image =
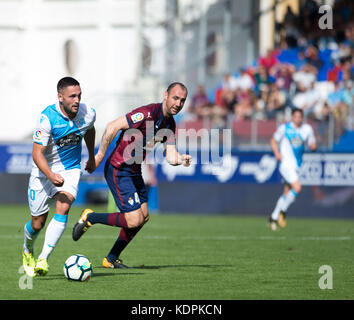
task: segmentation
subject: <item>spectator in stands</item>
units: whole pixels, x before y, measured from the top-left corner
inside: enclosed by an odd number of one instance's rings
[[[228,113],[231,107],[232,110],[234,102],[233,104],[232,102],[237,99],[236,98],[236,90],[238,86],[238,81],[235,77],[230,75],[230,73],[226,73],[224,76],[221,86],[222,87],[218,90],[217,90],[215,102],[216,102],[212,112],[218,115],[218,114],[223,113]]]
[[[352,49],[354,46],[354,23],[350,23],[345,29],[345,39],[344,41],[349,44],[349,45]]]
[[[314,112],[317,104],[320,103],[320,96],[319,92],[315,89],[315,82],[312,82],[309,88],[306,88],[306,87],[299,84],[299,92],[295,95],[293,99],[293,103],[295,107],[303,110],[305,118],[306,118]]]
[[[222,129],[226,128],[227,124],[228,109],[224,106],[220,105],[211,105],[210,109],[211,113],[212,124],[211,127],[217,129]]]
[[[222,99],[223,99],[221,104],[217,104],[215,105],[223,107],[226,111],[226,113],[233,113],[235,105],[237,102],[236,90],[227,90],[223,95]]]
[[[303,49],[300,48],[296,62],[294,64],[295,70],[300,70],[306,63],[306,59],[304,51],[305,49],[301,50]]]
[[[270,88],[265,112],[268,119],[272,118],[276,118],[275,117],[278,112],[283,112],[285,108],[286,104],[286,94],[283,90],[279,90],[275,82],[270,85]]]
[[[310,88],[315,81],[316,81],[316,77],[315,73],[317,70],[312,66],[308,63],[305,63],[301,69],[293,74],[293,81],[296,83],[297,87],[304,87],[305,89]]]
[[[260,87],[260,93],[258,94],[258,98],[255,104],[255,115],[257,119],[262,120],[266,118],[266,107],[268,100],[269,91],[269,87],[267,85]]]
[[[338,137],[344,132],[348,113],[349,109],[349,106],[352,106],[353,100],[353,95],[354,93],[352,87],[350,87],[350,82],[348,82],[349,87],[345,87],[339,82],[335,82],[335,91],[329,94],[327,99],[330,109],[333,114],[335,121],[335,137]]]
[[[354,66],[351,62],[352,59],[349,57],[343,61],[341,70],[342,72],[343,73],[339,75],[340,80],[341,80],[345,81],[350,80],[354,81]]]
[[[282,90],[288,91],[290,90],[290,86],[292,82],[292,75],[295,71],[295,67],[289,64],[278,64],[274,75],[277,87]]]
[[[277,59],[277,55],[276,51],[272,50],[273,49],[268,49],[266,55],[262,57],[259,58],[258,61],[259,66],[263,66],[266,70],[268,72],[272,67],[276,65],[278,61]]]
[[[309,47],[308,45],[306,52],[305,50],[305,55],[307,63],[311,66],[318,70],[322,67],[323,63],[321,59],[319,58],[318,49],[315,45],[310,45]]]
[[[240,90],[244,92],[252,89],[253,89],[254,84],[253,83],[252,77],[248,74],[246,68],[242,67],[239,71],[240,73],[239,77],[236,78],[236,88],[242,89]]]
[[[237,102],[234,106],[234,114],[236,115],[236,119],[238,120],[242,120],[246,118],[250,118],[252,115],[255,108],[257,98],[253,90],[250,89],[246,91],[242,91],[241,89],[237,89],[236,92],[236,96]]]
[[[199,84],[196,92],[193,96],[191,102],[189,106],[188,111],[191,115],[196,115],[197,119],[201,119],[206,116],[209,116],[210,112],[209,107],[208,109],[209,101],[209,100],[203,85]]]
[[[224,76],[222,83],[222,90],[235,90],[237,86],[237,82],[236,78],[229,73],[226,73]]]
[[[327,73],[327,80],[333,82],[333,83],[338,82],[342,72],[342,65],[339,59],[340,58],[335,57],[333,59],[332,57],[333,64],[333,68],[329,69]],[[333,57],[333,56],[334,55],[330,56]]]
[[[274,78],[273,78],[269,75],[267,70],[265,66],[260,65],[258,69],[254,75],[255,81],[255,85],[256,93],[259,94],[261,90],[267,90],[264,88],[269,86],[271,82],[274,82]]]

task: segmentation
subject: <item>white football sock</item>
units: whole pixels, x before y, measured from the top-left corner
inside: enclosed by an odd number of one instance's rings
[[[25,224],[24,229],[24,245],[23,247],[24,251],[26,254],[33,253],[33,248],[34,242],[37,237],[39,233],[39,231],[34,231],[31,226],[31,220],[30,220]]]
[[[274,210],[271,215],[271,218],[276,221],[278,220],[280,213],[281,210],[284,205],[285,199],[286,197],[283,193],[279,198],[277,202]]]
[[[281,209],[282,211],[286,212],[291,204],[294,202],[298,194],[292,189],[291,189],[286,196],[285,200]]]
[[[42,251],[38,258],[39,259],[48,259],[51,253],[55,247],[62,235],[65,230],[67,221],[67,215],[63,215],[55,214],[51,221],[50,222],[47,228],[45,236],[45,239]]]

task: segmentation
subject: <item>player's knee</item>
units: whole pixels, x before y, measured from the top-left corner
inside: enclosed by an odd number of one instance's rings
[[[56,212],[60,214],[68,214],[69,210],[70,210],[71,206],[75,199],[71,194],[64,192],[58,192],[54,197],[56,201]]]
[[[301,185],[297,185],[292,188],[298,195],[302,190],[302,186]]]
[[[129,218],[125,220],[127,220],[127,225],[129,229],[132,228],[132,229],[135,228],[142,226],[144,223],[144,218],[143,216],[140,212],[129,216]]]
[[[148,214],[144,216],[144,224],[148,222],[149,220],[149,214]]]
[[[31,224],[32,228],[35,232],[39,231],[43,228],[45,224],[45,220],[43,219],[33,219]]]

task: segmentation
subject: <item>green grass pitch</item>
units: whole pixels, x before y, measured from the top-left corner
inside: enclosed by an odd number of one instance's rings
[[[47,276],[33,278],[32,289],[21,289],[19,283],[22,276],[19,272],[22,263],[23,227],[30,217],[27,206],[0,206],[0,238],[1,276],[0,299],[121,299],[125,300],[146,299],[158,300],[173,299],[230,300],[246,299],[354,299],[354,220],[298,219],[289,217],[287,228],[273,233],[267,226],[266,217],[240,216],[202,216],[177,214],[173,215],[152,214],[149,222],[123,252],[122,258],[126,264],[137,267],[130,270],[114,270],[102,268],[100,264],[118,235],[120,229],[107,226],[95,225],[76,243],[71,238],[72,228],[83,208],[75,207],[70,212],[68,226],[61,240],[49,259],[49,272]],[[93,276],[89,281],[83,283],[68,281],[63,274],[63,264],[67,257],[77,253],[85,254],[93,263]],[[318,272],[322,264],[331,266],[333,273],[333,289],[319,289],[319,280],[324,275]],[[39,254],[43,243],[45,231],[43,229],[35,244],[35,256]],[[94,208],[99,212],[104,212],[105,208]],[[51,210],[47,223],[54,216]]]

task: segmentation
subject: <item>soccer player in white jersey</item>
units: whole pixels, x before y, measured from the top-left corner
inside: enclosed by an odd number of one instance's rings
[[[48,258],[61,237],[65,229],[69,210],[77,195],[79,181],[81,174],[81,162],[82,140],[84,139],[88,150],[89,156],[85,169],[91,174],[95,169],[95,158],[94,154],[95,136],[95,130],[94,125],[96,114],[94,109],[80,102],[81,98],[81,89],[78,81],[70,77],[60,79],[57,85],[58,102],[45,108],[39,116],[33,137],[33,149],[32,153],[33,163],[28,189],[28,200],[32,218],[24,226],[23,266],[26,274],[33,277],[37,274],[44,275],[48,272]],[[33,248],[34,242],[40,230],[44,227],[50,207],[50,203],[52,199],[56,201],[55,213],[46,230],[43,248],[36,262],[33,255]]]
[[[292,109],[292,121],[281,125],[278,128],[271,139],[270,144],[276,158],[280,163],[279,170],[285,182],[283,193],[278,200],[269,220],[271,229],[274,231],[278,229],[278,225],[283,228],[286,226],[286,213],[289,207],[295,200],[298,195],[301,191],[301,184],[299,178],[299,173],[302,162],[303,154],[305,150],[305,143],[314,152],[316,149],[316,142],[313,130],[309,124],[303,123],[303,110],[299,109]]]

